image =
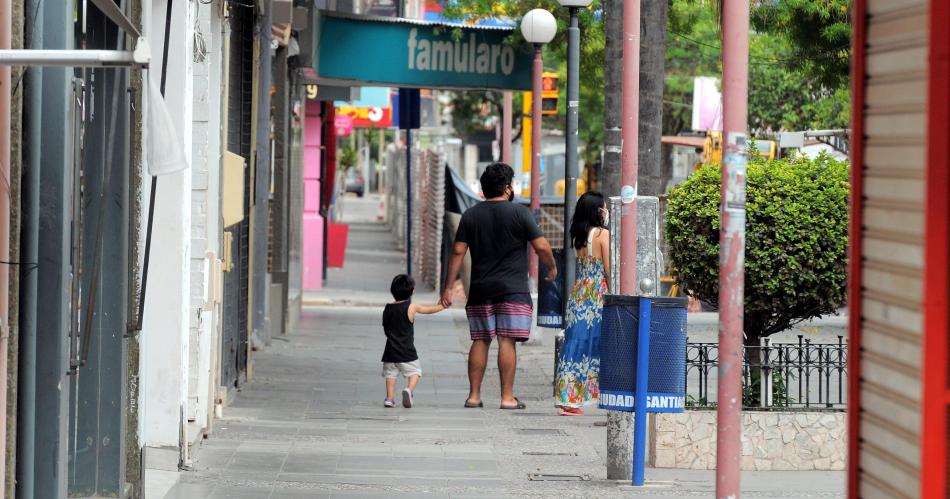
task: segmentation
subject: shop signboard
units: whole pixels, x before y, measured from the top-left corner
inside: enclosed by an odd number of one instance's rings
[[[532,54],[528,46],[519,48],[505,41],[514,28],[483,27],[376,18],[358,18],[335,14],[324,13],[318,18],[319,42],[316,47],[315,67],[318,81],[354,84],[379,84],[403,87],[526,90],[531,88]]]

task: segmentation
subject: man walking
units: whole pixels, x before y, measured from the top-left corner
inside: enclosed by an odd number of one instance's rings
[[[533,312],[533,306],[528,284],[527,243],[531,245],[549,270],[547,280],[553,280],[557,275],[557,269],[549,242],[544,237],[529,209],[521,204],[511,203],[514,198],[512,183],[514,172],[508,164],[495,163],[488,166],[480,179],[482,190],[486,200],[467,210],[462,216],[449,262],[447,283],[441,302],[446,307],[451,305],[452,292],[466,251],[471,250],[472,267],[470,288],[466,308],[472,342],[468,360],[470,391],[464,407],[482,407],[481,387],[487,364],[490,344],[494,337],[498,339],[498,364],[501,386],[501,409],[524,409],[525,405],[514,396],[513,387],[517,360],[515,343],[525,341],[529,338]]]

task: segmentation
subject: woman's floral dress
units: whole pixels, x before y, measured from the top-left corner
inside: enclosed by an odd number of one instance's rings
[[[607,285],[604,265],[601,259],[590,256],[590,237],[588,243],[588,255],[577,259],[577,276],[568,301],[565,323],[565,340],[560,352],[555,375],[557,391],[555,406],[578,408],[596,401],[599,393],[599,346],[602,320],[603,297],[607,290]]]

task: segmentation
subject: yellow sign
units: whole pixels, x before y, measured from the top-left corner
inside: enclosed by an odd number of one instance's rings
[[[244,217],[244,179],[245,161],[243,157],[226,150],[224,156],[222,218],[226,227],[242,221]]]

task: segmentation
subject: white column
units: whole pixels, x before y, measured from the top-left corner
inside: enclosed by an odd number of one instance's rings
[[[215,390],[211,382],[213,353],[217,327],[214,305],[210,303],[213,260],[208,257],[219,258],[221,232],[219,213],[221,158],[221,77],[222,65],[221,38],[222,20],[216,7],[198,4],[198,35],[204,44],[204,60],[194,62],[193,91],[193,154],[191,196],[190,306],[188,400],[187,416],[192,433],[203,429],[208,430],[209,401],[213,399]]]
[[[147,224],[149,182],[158,180],[150,268],[144,316],[144,326],[140,338],[140,374],[141,378],[140,411],[141,437],[146,468],[177,470],[187,397],[189,330],[191,196],[192,172],[188,170],[155,178],[145,177],[142,194],[142,228]],[[172,14],[165,98],[188,163],[192,163],[192,52],[193,9],[186,3],[175,2]],[[155,0],[144,6],[143,11],[148,17],[144,25],[146,36],[151,42],[153,64],[147,74],[160,83],[166,9],[165,1]],[[145,104],[146,137],[149,108]],[[148,142],[146,138],[146,159]]]

